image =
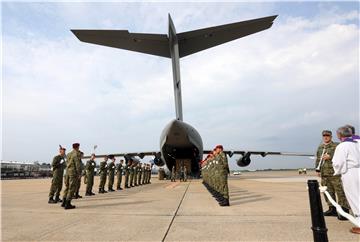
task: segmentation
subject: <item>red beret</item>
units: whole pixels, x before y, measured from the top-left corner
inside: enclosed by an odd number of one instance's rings
[[[216,149],[219,148],[223,150],[223,146],[222,145],[218,145],[214,148]]]
[[[80,144],[78,143],[75,143],[71,146],[75,149],[76,148],[79,148]]]

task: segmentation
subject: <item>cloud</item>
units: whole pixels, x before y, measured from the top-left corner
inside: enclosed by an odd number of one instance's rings
[[[79,42],[70,32],[69,28],[106,28],[129,29],[133,32],[143,32],[166,33],[167,13],[171,12],[179,32],[230,22],[239,21],[239,16],[245,19],[270,15],[277,11],[277,4],[204,4],[191,4],[185,8],[180,4],[103,4],[67,3],[51,5],[24,5],[22,9],[6,7],[4,16],[3,57],[3,159],[18,160],[49,160],[55,152],[59,143],[68,146],[73,142],[80,141],[85,152],[90,152],[94,144],[100,145],[96,152],[103,153],[127,151],[157,150],[160,131],[174,116],[174,103],[170,59],[133,53]],[[203,138],[204,147],[210,148],[219,143],[232,149],[291,151],[313,151],[319,141],[319,134],[322,129],[334,129],[347,122],[358,125],[359,109],[358,45],[359,39],[358,12],[321,6],[318,14],[313,16],[293,16],[289,13],[278,16],[272,29],[181,59],[181,70],[183,94],[184,119],[198,129]],[[309,165],[309,161],[299,160],[291,164],[274,162],[279,158],[268,158],[264,160],[257,159],[250,167],[295,167]],[[22,19],[31,19],[33,15],[45,22],[33,22],[33,26],[44,26],[41,28],[31,27]],[[9,15],[13,12],[22,13],[26,10],[30,11],[23,15]],[[55,25],[49,34],[45,34],[51,25]]]

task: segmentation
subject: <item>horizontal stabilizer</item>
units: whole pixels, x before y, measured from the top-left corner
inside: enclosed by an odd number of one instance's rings
[[[79,40],[84,42],[106,46],[128,50],[170,58],[169,44],[167,35],[159,34],[148,34],[130,33],[126,30],[71,30],[76,36]]]
[[[248,35],[270,28],[272,26],[273,22],[277,15],[273,16],[256,19],[245,21],[229,24],[213,27],[191,31],[177,34],[178,39],[179,43],[179,52],[180,58],[203,50],[228,42]]]

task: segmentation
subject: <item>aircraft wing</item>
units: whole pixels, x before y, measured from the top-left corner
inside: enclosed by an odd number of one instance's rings
[[[272,26],[273,22],[277,15],[239,22],[218,26],[196,30],[177,34],[179,45],[179,56],[182,57],[219,45],[254,33],[270,28]]]
[[[161,34],[153,34],[131,33],[127,30],[71,30],[76,37],[81,41],[94,44],[117,48],[149,54],[170,58],[169,44],[167,35]]]
[[[281,152],[263,151],[253,151],[237,150],[233,151],[225,150],[224,153],[225,153],[230,157],[232,157],[234,155],[243,155],[241,156],[250,155],[260,155],[263,157],[267,156],[268,155],[274,155],[293,156],[297,156],[312,157],[315,155],[310,153],[291,152]],[[204,150],[204,154],[208,154],[212,152],[212,150]]]
[[[156,151],[153,151],[149,152],[141,152],[123,153],[113,153],[98,155],[95,156],[98,158],[103,158],[108,155],[114,155],[116,157],[124,157],[126,160],[129,157],[134,157],[136,156],[142,159],[143,158],[146,156],[152,156],[159,157],[161,156],[160,152]],[[84,156],[85,159],[90,158],[90,156]]]

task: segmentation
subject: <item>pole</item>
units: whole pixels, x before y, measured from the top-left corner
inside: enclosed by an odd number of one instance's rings
[[[308,180],[308,187],[310,206],[312,225],[313,234],[314,242],[328,242],[327,231],[328,230],[326,227],[321,200],[318,181],[316,180]]]

